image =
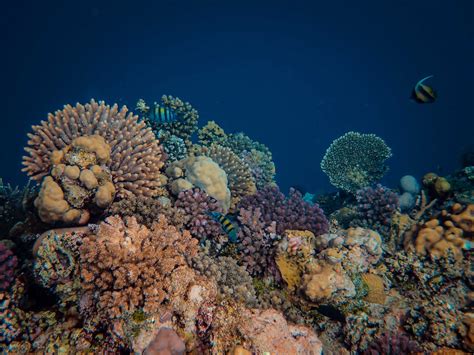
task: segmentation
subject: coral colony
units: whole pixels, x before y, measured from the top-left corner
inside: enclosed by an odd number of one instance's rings
[[[151,105],[140,99],[134,115],[125,108],[94,101],[65,107],[51,114],[29,132],[23,171],[34,181],[21,190],[0,182],[0,348],[2,353],[254,354],[461,354],[474,352],[473,274],[471,265],[474,234],[474,166],[467,165],[447,177],[428,172],[424,177],[403,176],[398,187],[389,188],[380,184],[392,151],[379,136],[351,131],[334,140],[322,158],[321,167],[339,192],[307,197],[295,190],[281,191],[275,181],[275,167],[270,149],[242,133],[227,133],[213,120],[199,127],[198,110],[176,97],[166,96]]]

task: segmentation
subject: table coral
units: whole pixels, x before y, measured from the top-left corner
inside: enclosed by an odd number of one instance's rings
[[[104,138],[106,143],[110,148],[110,160],[105,164],[110,171],[113,183],[117,191],[117,196],[121,198],[132,195],[154,196],[160,194],[163,183],[163,179],[160,170],[163,165],[162,158],[162,151],[151,129],[146,126],[145,122],[138,122],[138,116],[126,112],[129,110],[124,106],[119,110],[117,104],[111,107],[102,102],[92,101],[84,105],[78,104],[74,107],[67,105],[63,109],[48,115],[48,121],[42,121],[40,125],[33,126],[33,132],[28,135],[29,139],[28,145],[25,149],[28,154],[23,159],[24,170],[32,179],[39,181],[49,173],[59,152],[70,145],[74,139],[84,136],[91,136],[98,135]]]
[[[435,258],[446,256],[449,249],[458,260],[463,258],[463,249],[469,250],[473,241],[474,235],[474,205],[468,205],[465,209],[459,204],[455,204],[450,212],[443,210],[437,217],[422,224],[416,224],[405,234],[404,243],[405,249],[410,250],[414,249],[418,254],[425,255],[429,255]]]
[[[354,193],[358,190],[380,180],[388,169],[383,162],[392,156],[391,150],[380,137],[373,134],[363,134],[356,132],[349,132],[333,141],[327,150],[321,162],[321,168],[328,176],[332,185],[343,190]]]
[[[150,229],[137,223],[136,219],[132,217],[122,219],[117,216],[111,216],[100,224],[95,235],[84,238],[80,251],[81,270],[83,293],[81,297],[81,306],[82,312],[96,311],[100,315],[106,319],[113,319],[127,312],[132,312],[141,309],[146,312],[155,312],[162,302],[170,298],[177,291],[174,286],[177,278],[188,268],[185,257],[195,255],[197,251],[197,240],[192,238],[188,231],[181,233],[162,216]],[[183,278],[180,288],[186,289],[187,284]]]

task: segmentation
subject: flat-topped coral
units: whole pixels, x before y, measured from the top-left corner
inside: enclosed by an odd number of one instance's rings
[[[193,257],[197,252],[197,240],[192,238],[189,232],[179,233],[162,215],[150,229],[137,223],[134,217],[122,219],[117,216],[111,216],[99,225],[96,235],[84,238],[80,251],[81,271],[83,293],[81,297],[81,312],[96,312],[104,319],[113,319],[127,312],[132,313],[141,309],[145,312],[155,312],[163,302],[173,296],[175,291],[171,286],[175,277],[179,277],[181,269],[187,269],[186,256]],[[182,287],[186,290],[186,280],[182,280]]]
[[[463,249],[470,250],[473,242],[474,234],[474,205],[468,205],[465,209],[459,204],[454,204],[450,212],[443,210],[437,217],[422,224],[416,224],[405,234],[404,245],[406,250],[414,250],[421,255],[429,255],[436,258],[448,256],[448,249],[454,256],[458,260],[463,258]]]
[[[118,197],[122,198],[131,195],[137,195],[154,196],[160,194],[164,182],[160,170],[163,165],[161,148],[152,131],[144,122],[138,122],[138,117],[126,112],[129,110],[124,106],[119,110],[117,104],[111,107],[102,102],[92,101],[84,105],[78,104],[74,107],[68,105],[53,114],[48,114],[48,121],[42,121],[40,125],[33,126],[33,132],[28,135],[29,139],[28,145],[25,149],[28,155],[23,158],[24,171],[33,179],[38,181],[50,173],[51,168],[56,164],[61,151],[70,146],[75,139],[84,136],[100,136],[104,139],[110,153],[110,159],[104,164],[110,172]],[[83,151],[87,151],[86,146],[76,143]],[[99,155],[107,152],[98,151]]]
[[[343,190],[354,193],[358,190],[371,184],[381,179],[388,169],[384,162],[392,156],[391,150],[380,137],[373,134],[364,134],[356,132],[349,132],[333,141],[327,150],[321,162],[321,168],[328,176],[332,185]]]

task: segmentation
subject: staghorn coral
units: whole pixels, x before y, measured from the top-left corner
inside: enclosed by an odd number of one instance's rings
[[[299,192],[294,189],[290,189],[289,197],[285,197],[276,186],[268,186],[253,195],[245,197],[239,204],[240,211],[255,208],[259,208],[261,212],[263,220],[266,226],[270,225],[272,222],[276,222],[276,233],[281,234],[287,229],[303,230],[308,230],[312,232],[317,236],[326,233],[329,228],[328,222],[323,212],[316,203],[312,205],[304,200]]]
[[[173,296],[176,291],[173,286],[175,282],[173,278],[177,277],[188,269],[184,256],[194,256],[197,252],[197,241],[186,231],[181,234],[175,227],[170,225],[164,216],[160,216],[159,220],[150,229],[137,223],[135,217],[130,217],[123,219],[117,216],[111,216],[99,225],[96,235],[84,238],[80,251],[82,285],[83,291],[81,298],[81,311],[87,313],[94,309],[102,319],[114,319],[127,312],[131,313],[142,308],[144,312],[155,312],[163,302]],[[186,283],[183,279],[180,287],[186,289]]]
[[[214,198],[219,202],[224,213],[227,213],[230,206],[231,194],[228,185],[228,181],[226,172],[216,164],[213,160],[208,157],[202,156],[193,156],[172,164],[166,169],[166,173],[171,181],[170,185],[172,193],[177,195],[181,192],[192,188],[195,186],[206,192],[210,196]]]
[[[381,179],[388,169],[383,163],[392,156],[391,150],[382,139],[373,134],[363,134],[356,132],[349,132],[333,141],[327,150],[321,162],[321,168],[328,176],[332,185],[343,190],[354,193],[358,190],[371,184]]]
[[[219,291],[221,295],[230,299],[235,302],[242,302],[251,307],[256,305],[257,302],[255,290],[252,281],[252,279],[244,267],[238,265],[236,260],[230,257],[221,256],[215,259],[203,253],[199,253],[192,261],[193,268],[199,271],[200,273],[208,278],[215,280],[219,288]]]
[[[215,144],[207,149],[203,150],[204,154],[210,158],[219,165],[219,167],[225,171],[227,176],[229,189],[231,193],[230,210],[235,210],[238,203],[243,197],[250,195],[256,192],[255,182],[249,166],[244,162],[229,148],[228,148]]]
[[[197,130],[199,115],[197,111],[188,102],[184,102],[180,99],[176,97],[176,98],[170,95],[162,95],[160,106],[168,107],[174,111],[177,116],[177,120],[166,122],[160,122],[152,119],[149,114],[150,110],[154,108],[159,104],[155,102],[150,108],[143,99],[140,99],[137,104],[137,110],[144,116],[147,123],[152,129],[156,133],[163,131],[168,135],[176,136],[184,140],[188,146],[190,144],[189,140],[192,134]]]
[[[429,255],[435,258],[446,256],[449,249],[458,260],[463,258],[463,249],[469,250],[473,241],[474,235],[474,205],[470,205],[464,208],[459,204],[454,204],[450,212],[443,210],[437,217],[422,224],[416,224],[405,234],[404,245],[406,250],[414,250],[421,255]]]
[[[17,257],[14,254],[7,246],[5,243],[0,241],[0,292],[3,291],[8,290],[14,281],[16,268],[18,263]]]
[[[138,117],[129,112],[125,106],[120,109],[115,105],[111,107],[102,102],[92,101],[84,105],[78,104],[74,107],[67,105],[64,109],[48,115],[48,121],[42,121],[40,125],[33,126],[33,132],[28,135],[29,139],[28,145],[25,149],[28,155],[23,157],[23,170],[33,179],[38,181],[48,174],[54,163],[52,159],[62,150],[71,144],[74,139],[84,136],[98,135],[104,138],[106,143],[110,148],[110,160],[105,164],[111,174],[113,183],[117,191],[117,196],[121,198],[132,195],[156,196],[160,194],[164,182],[160,170],[163,165],[162,158],[162,151],[151,129],[146,127],[145,122],[138,122]]]
[[[391,219],[398,206],[398,195],[387,188],[379,184],[374,187],[366,187],[357,191],[356,196],[357,204],[356,208],[357,214],[357,218],[352,223],[352,224],[363,227],[374,229],[384,234],[388,234],[391,226]]]
[[[203,191],[198,188],[194,188],[180,192],[175,202],[175,207],[182,210],[187,219],[185,226],[186,229],[189,230],[194,237],[201,240],[206,239],[216,239],[223,233],[220,224],[215,221],[210,217],[209,212],[223,212],[218,202]]]
[[[223,144],[227,141],[227,136],[223,129],[214,121],[208,121],[205,126],[199,129],[198,134],[199,143],[204,146],[210,146],[213,144]]]
[[[37,208],[40,219],[46,223],[63,222],[67,224],[84,224],[88,222],[91,214],[98,214],[111,204],[115,195],[115,187],[111,180],[111,174],[105,169],[100,166],[108,162],[110,158],[110,147],[100,135],[84,136],[74,139],[71,144],[62,150],[54,151],[51,155],[52,167],[51,174],[44,178],[39,194],[34,203]]]

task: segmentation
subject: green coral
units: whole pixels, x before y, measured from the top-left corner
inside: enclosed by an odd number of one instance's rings
[[[332,185],[341,189],[352,193],[381,179],[388,169],[384,162],[392,156],[391,150],[381,138],[373,134],[364,134],[356,132],[349,132],[333,141],[327,150],[321,163],[321,168],[328,176]]]

